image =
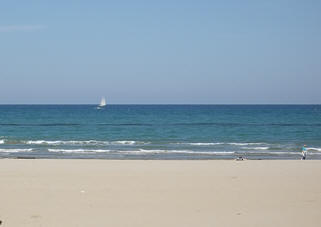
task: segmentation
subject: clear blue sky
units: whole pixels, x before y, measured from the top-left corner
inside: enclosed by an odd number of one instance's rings
[[[59,0],[51,1],[30,0],[26,1],[0,0],[0,104],[29,103],[98,103],[102,95],[107,97],[107,102],[124,104],[167,103],[225,104],[284,103],[321,103],[321,1],[272,0],[268,1],[247,0],[205,1],[83,1],[77,0],[63,1]]]

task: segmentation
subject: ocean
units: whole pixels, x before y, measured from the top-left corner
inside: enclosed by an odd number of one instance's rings
[[[0,105],[0,158],[43,158],[66,159],[78,158],[85,159],[233,159],[240,156],[249,159],[301,159],[301,145],[306,144],[308,148],[308,159],[321,159],[321,105],[109,105],[101,109],[94,105]]]

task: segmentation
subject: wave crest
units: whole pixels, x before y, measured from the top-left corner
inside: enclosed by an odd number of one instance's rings
[[[307,150],[311,150],[312,152],[315,151],[321,151],[321,148],[309,147],[308,146]]]
[[[11,153],[26,152],[30,152],[34,150],[31,148],[27,149],[0,149],[0,152],[5,153]]]
[[[88,149],[48,149],[49,152],[55,152],[60,153],[58,152],[67,153],[105,153],[110,152],[110,150],[96,149],[90,149],[92,150]]]
[[[148,144],[151,142],[137,141],[100,141],[94,140],[72,141],[74,140],[66,141],[60,140],[56,141],[38,140],[30,140],[28,141],[24,141],[25,144],[44,145],[57,145],[55,146],[62,145],[106,145],[135,145],[144,144]]]
[[[158,154],[162,153],[175,154],[190,154],[209,155],[220,155],[233,154],[236,152],[230,151],[207,151],[201,152],[201,151],[183,150],[153,150],[139,149],[141,150],[127,151],[118,151],[118,152],[131,154],[135,153],[138,154],[147,153]]]
[[[256,150],[267,150],[271,148],[269,147],[243,147],[242,149]]]

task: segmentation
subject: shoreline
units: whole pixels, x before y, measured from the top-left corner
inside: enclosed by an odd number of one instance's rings
[[[321,192],[321,160],[253,160],[245,161],[223,160],[114,160],[76,159],[0,159],[0,218],[3,226],[176,226],[304,226],[321,226]]]
[[[60,158],[55,157],[51,158],[45,157],[26,156],[28,157],[0,157],[0,160],[91,160],[118,161],[302,161],[301,158],[274,158],[276,157],[270,158],[250,158],[242,156],[243,160],[236,160],[240,157],[238,156],[231,158],[222,157],[218,158],[219,157],[211,158],[150,158],[152,157],[144,158],[139,157],[135,158],[131,157],[123,158],[102,158],[90,157],[80,158],[58,157]],[[303,161],[321,161],[321,159],[310,159],[308,158]]]

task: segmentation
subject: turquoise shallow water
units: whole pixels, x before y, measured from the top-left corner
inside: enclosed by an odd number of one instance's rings
[[[46,158],[88,158],[121,159],[228,159],[241,156],[251,159],[299,159],[301,146],[306,143],[309,149],[308,158],[313,159],[321,159],[321,105],[110,105],[103,109],[98,109],[93,105],[0,105],[0,157],[5,158],[25,157]]]

